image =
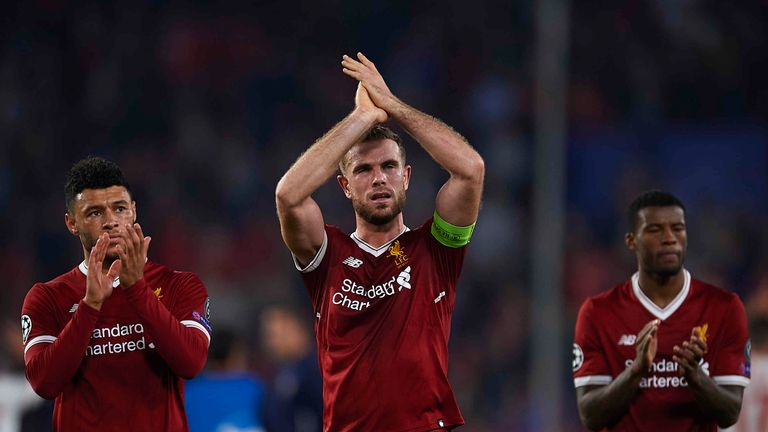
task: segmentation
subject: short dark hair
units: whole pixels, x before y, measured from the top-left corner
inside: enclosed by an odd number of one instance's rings
[[[651,190],[643,193],[636,197],[628,207],[627,218],[629,232],[635,232],[639,221],[639,211],[648,207],[678,207],[685,211],[685,208],[680,200],[672,194],[666,192],[655,190]]]
[[[114,186],[121,186],[126,188],[130,195],[130,187],[122,171],[118,165],[111,161],[100,157],[89,157],[79,161],[72,166],[67,175],[64,188],[65,192],[65,201],[68,211],[72,210],[72,204],[79,193],[86,189],[102,189]]]
[[[372,127],[360,141],[362,143],[382,139],[388,139],[394,141],[397,145],[403,164],[406,160],[406,152],[401,137],[394,131],[382,125],[378,124]],[[339,169],[343,175],[349,162],[348,158],[349,150],[342,158],[339,163]]]

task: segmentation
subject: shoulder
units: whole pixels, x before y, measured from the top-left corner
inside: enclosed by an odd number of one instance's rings
[[[190,271],[183,271],[175,270],[167,266],[148,260],[145,269],[145,277],[152,280],[159,281],[166,281],[170,284],[178,286],[193,285],[203,285],[199,277],[194,273]]]
[[[84,280],[84,276],[77,267],[52,279],[45,282],[36,282],[29,291],[27,295],[40,295],[53,294],[63,289],[77,284]]]
[[[346,233],[339,228],[333,225],[325,224],[325,230],[328,240],[336,242],[340,241],[345,242],[352,242],[350,235]]]
[[[603,310],[606,309],[615,308],[619,303],[628,298],[631,294],[631,281],[628,280],[596,295],[588,297],[582,304],[582,309],[586,308]]]
[[[736,293],[730,291],[723,288],[712,285],[697,279],[691,278],[691,287],[693,296],[702,297],[706,298],[707,300],[723,304],[736,304],[741,305],[741,301]]]

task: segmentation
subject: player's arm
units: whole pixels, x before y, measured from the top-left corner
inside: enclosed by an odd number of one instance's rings
[[[144,236],[139,224],[128,224],[122,235],[118,254],[121,262],[120,285],[133,309],[148,329],[155,339],[155,346],[157,351],[169,367],[177,376],[187,379],[194,377],[204,367],[211,335],[201,326],[186,326],[161,303],[144,280],[143,271],[146,262],[147,252],[151,238]],[[196,278],[187,282],[191,286],[173,287],[188,295],[202,296],[201,306],[207,296],[204,286]]]
[[[336,172],[339,162],[347,151],[356,143],[376,124],[388,120],[385,112],[373,105],[367,91],[359,84],[355,96],[355,109],[312,145],[288,170],[279,181],[276,190],[276,206],[284,242],[302,265],[308,264],[315,256],[322,245],[325,235],[323,218],[320,208],[310,196]]]
[[[647,372],[655,356],[658,342],[657,333],[659,324],[659,320],[653,320],[646,324],[637,337],[636,348],[637,354],[632,366],[627,368],[614,379],[610,384],[602,386],[585,386],[577,388],[578,409],[581,421],[589,430],[599,430],[615,423],[628,411],[630,403],[636,394],[642,379]]]
[[[40,327],[44,331],[35,330],[33,339],[25,340],[25,373],[30,384],[37,394],[46,399],[52,399],[59,395],[75,374],[82,361],[98,319],[101,306],[112,292],[112,282],[120,269],[120,262],[114,261],[106,275],[100,272],[109,242],[108,235],[104,234],[97,241],[90,253],[88,261],[89,269],[86,285],[86,296],[78,305],[70,320],[56,336],[52,335],[54,326],[46,323],[53,315],[52,303],[41,297],[35,286],[24,301],[23,312],[30,321],[31,328]]]
[[[450,177],[438,193],[436,201],[436,212],[448,224],[459,227],[468,227],[475,223],[478,215],[484,178],[484,163],[482,158],[461,135],[441,121],[410,106],[394,96],[373,63],[360,52],[357,60],[345,55],[342,62],[344,73],[360,81],[369,93],[374,104],[382,109],[422,146],[438,164],[448,171]]]
[[[673,347],[673,359],[678,365],[679,374],[685,377],[693,394],[700,411],[712,417],[722,429],[735,424],[738,419],[742,403],[743,387],[732,385],[718,385],[700,366],[700,362],[707,350],[707,344],[702,340],[699,328],[694,328],[690,340]]]

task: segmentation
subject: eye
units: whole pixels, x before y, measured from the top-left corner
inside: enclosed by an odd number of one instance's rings
[[[127,209],[127,207],[123,206],[119,206],[116,208],[116,212],[120,213],[126,211]]]
[[[92,210],[94,211],[90,211],[87,215],[89,217],[96,217],[101,215],[101,211],[99,210]]]

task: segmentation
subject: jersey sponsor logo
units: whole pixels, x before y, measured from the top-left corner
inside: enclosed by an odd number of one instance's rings
[[[686,378],[679,375],[678,372],[679,364],[669,359],[661,359],[655,362],[652,362],[649,368],[649,376],[643,377],[640,382],[640,388],[654,388],[658,389],[665,388],[672,388],[687,387],[688,385]],[[709,376],[709,363],[701,359],[698,365],[706,375]],[[625,366],[627,368],[631,367],[635,359],[626,359]]]
[[[395,294],[405,289],[411,290],[410,277],[411,266],[409,266],[396,276],[392,276],[388,281],[380,284],[375,284],[367,287],[362,284],[357,283],[348,278],[344,279],[341,285],[341,292],[334,293],[331,299],[333,304],[342,306],[359,311],[369,308],[371,303],[367,299],[373,300],[377,298],[381,299]],[[347,295],[347,293],[357,295],[365,298],[361,300],[357,300]]]
[[[630,334],[625,334],[620,337],[620,338],[618,342],[618,345],[629,346],[631,346],[635,344],[636,340],[636,335]]]
[[[29,316],[25,314],[21,316],[22,339],[23,344],[26,344],[32,328],[32,322]]]
[[[154,295],[159,299],[163,298],[164,295],[162,293],[162,287],[158,287],[153,290]]]
[[[400,268],[408,262],[409,258],[406,254],[404,249],[400,246],[399,240],[396,240],[388,249],[388,256],[394,257],[394,261],[397,267]]]
[[[192,315],[194,319],[202,324],[207,328],[209,332],[213,330],[210,324],[207,319],[202,316],[199,312],[193,310]]]
[[[86,349],[86,355],[89,356],[126,353],[144,350],[148,347],[155,348],[152,343],[147,344],[144,334],[144,329],[143,324],[139,323],[125,325],[118,323],[110,327],[96,328],[92,331],[91,342]],[[123,340],[115,343],[111,340],[102,343],[99,339],[109,338],[110,339],[127,337],[125,336],[132,336],[132,340]],[[92,343],[95,339],[97,343]]]
[[[578,371],[584,362],[584,358],[583,351],[578,344],[574,343],[572,353],[573,353],[572,366],[573,371]]]
[[[354,268],[359,268],[363,263],[363,261],[352,256],[350,256],[345,259],[342,263]]]

